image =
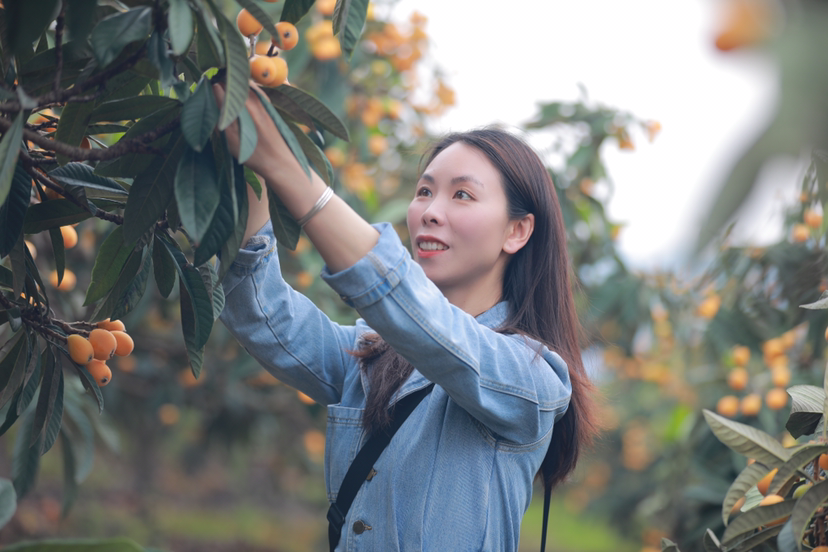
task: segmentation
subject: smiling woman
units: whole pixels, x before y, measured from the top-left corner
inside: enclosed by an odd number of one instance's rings
[[[574,469],[580,450],[596,433],[592,388],[581,363],[562,217],[552,182],[538,156],[517,137],[492,128],[447,136],[431,149],[408,212],[413,259],[389,224],[370,225],[328,189],[316,174],[305,175],[268,117],[255,113],[262,106],[255,100],[247,103],[261,139],[247,163],[297,218],[327,263],[322,276],[362,317],[354,326],[339,326],[282,280],[266,203],[252,195],[246,246],[239,252],[224,282],[227,303],[221,318],[248,351],[272,373],[328,408],[326,464],[331,550],[517,550],[521,520],[531,500],[533,479],[539,475],[548,491]],[[365,467],[364,451],[378,448],[377,454]],[[355,478],[353,462],[369,475]],[[227,141],[236,149],[238,137],[230,132]],[[406,408],[411,419],[400,425]]]

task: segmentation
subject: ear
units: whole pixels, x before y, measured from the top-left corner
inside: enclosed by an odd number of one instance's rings
[[[520,219],[509,222],[509,230],[503,246],[503,251],[509,254],[513,254],[519,251],[528,241],[533,233],[535,221],[534,214],[530,213]]]

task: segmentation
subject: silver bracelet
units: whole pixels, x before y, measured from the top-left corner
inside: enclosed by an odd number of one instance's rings
[[[334,194],[332,187],[327,187],[326,189],[313,206],[304,216],[297,220],[298,225],[302,228],[326,205]]]

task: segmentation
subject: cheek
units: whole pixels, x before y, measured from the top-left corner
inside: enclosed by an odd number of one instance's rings
[[[409,205],[407,212],[406,221],[409,233],[413,240],[415,224],[418,219],[421,210],[417,207],[416,201],[412,201]]]

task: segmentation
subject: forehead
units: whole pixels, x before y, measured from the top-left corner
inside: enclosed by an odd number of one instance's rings
[[[481,183],[500,183],[502,179],[500,173],[483,152],[476,148],[462,142],[455,142],[439,153],[428,165],[422,175],[429,180],[438,181],[444,179],[451,179],[461,176],[469,177]]]

